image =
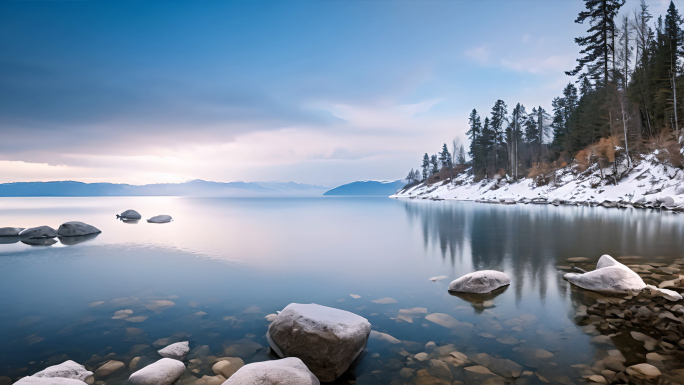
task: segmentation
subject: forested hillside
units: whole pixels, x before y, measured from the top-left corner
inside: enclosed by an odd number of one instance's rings
[[[409,185],[442,183],[446,180],[455,181],[459,172],[468,172],[473,182],[503,178],[513,182],[530,177],[539,186],[554,182],[559,170],[569,166],[578,174],[593,167],[601,178],[601,183],[616,185],[650,154],[649,159],[675,169],[684,169],[684,157],[682,153],[682,100],[684,96],[682,17],[672,1],[665,15],[654,17],[644,0],[636,10],[623,9],[625,0],[584,0],[585,8],[574,21],[586,27],[586,34],[574,39],[581,50],[576,67],[565,71],[571,80],[558,96],[551,101],[551,111],[537,105],[530,109],[521,102],[508,103],[497,99],[489,111],[478,106],[469,115],[469,145],[467,162],[464,146],[454,143],[450,150],[445,143],[436,155],[424,154],[421,167],[408,173]]]

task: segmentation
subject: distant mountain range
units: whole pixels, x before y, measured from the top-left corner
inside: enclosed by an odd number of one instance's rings
[[[329,188],[324,186],[294,183],[264,182],[231,182],[225,183],[200,180],[193,180],[183,183],[174,183],[139,185],[104,183],[85,183],[73,181],[38,182],[24,182],[0,184],[0,197],[31,197],[48,196],[67,197],[90,196],[232,196],[240,197],[259,196],[320,196]]]
[[[359,181],[345,184],[327,191],[322,195],[331,196],[389,196],[394,194],[406,185],[406,182],[402,180],[397,180],[395,181]]]

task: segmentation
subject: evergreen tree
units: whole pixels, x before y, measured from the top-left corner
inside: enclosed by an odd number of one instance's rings
[[[492,131],[490,125],[490,120],[487,116],[484,121],[482,128],[479,144],[481,148],[482,160],[486,179],[489,179],[489,176],[497,170],[490,170],[493,166],[493,155],[492,157],[493,149],[493,138]]]
[[[494,159],[494,171],[499,170],[499,153],[503,150],[504,134],[504,126],[507,121],[507,113],[508,115],[507,106],[503,100],[499,99],[495,103],[491,111],[491,117],[490,124],[492,148],[492,152]],[[505,154],[502,159],[506,159]]]
[[[476,110],[477,109],[473,109],[469,117],[469,124],[470,128],[467,134],[471,142],[469,156],[470,154],[472,165],[472,171],[474,175],[478,175],[484,164],[483,158],[482,137],[482,128],[481,119]]]
[[[430,161],[432,167],[431,170],[431,175],[434,175],[438,173],[439,171],[439,164],[438,157],[436,154],[431,156]]]
[[[428,179],[430,175],[430,159],[427,153],[425,153],[423,157],[422,168],[422,180],[424,181]]]
[[[446,143],[444,143],[443,146],[442,151],[440,154],[440,161],[442,168],[446,168],[445,167],[449,170],[450,176],[453,180],[453,169],[452,156],[450,152],[448,150]]]
[[[580,53],[585,56],[577,59],[578,64],[574,70],[566,71],[567,75],[574,76],[579,74],[583,69],[587,72],[580,74],[580,78],[589,77],[597,83],[606,86],[610,80],[609,71],[611,61],[614,56],[614,43],[615,27],[614,18],[626,0],[584,0],[586,11],[580,12],[575,22],[581,24],[589,20],[588,36],[575,38],[575,42],[583,48]]]

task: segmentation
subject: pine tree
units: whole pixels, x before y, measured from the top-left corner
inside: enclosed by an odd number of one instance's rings
[[[487,116],[484,121],[482,128],[480,140],[480,144],[482,156],[482,160],[485,172],[485,178],[488,179],[491,174],[497,170],[489,170],[492,166],[493,140],[493,134],[491,129],[490,120]]]
[[[469,124],[470,128],[467,134],[471,142],[469,156],[470,154],[472,165],[472,171],[474,175],[478,175],[483,165],[483,161],[482,134],[482,126],[480,117],[475,109],[473,109],[469,117]]]
[[[424,181],[428,179],[430,175],[430,159],[427,153],[425,153],[423,157],[422,168],[422,180]]]
[[[491,133],[492,151],[494,158],[494,171],[499,170],[499,152],[503,149],[504,135],[504,126],[507,121],[507,106],[502,99],[498,99],[495,103],[491,111],[491,116],[490,125]],[[503,157],[505,160],[506,156]]]
[[[451,179],[453,179],[453,169],[452,156],[450,152],[448,150],[446,143],[444,143],[443,146],[442,151],[440,154],[440,159],[441,167],[444,168],[446,167],[449,170]]]
[[[574,76],[579,74],[583,69],[587,71],[581,74],[579,78],[589,77],[597,83],[606,86],[610,80],[609,71],[611,61],[614,56],[614,44],[613,37],[615,33],[615,27],[614,18],[626,0],[584,0],[586,10],[579,13],[575,23],[582,24],[589,19],[589,27],[587,36],[575,38],[575,42],[583,48],[580,53],[585,56],[577,59],[578,64],[574,70],[566,71],[567,75]]]
[[[431,171],[431,175],[434,175],[438,173],[439,171],[439,164],[438,157],[435,153],[435,155],[432,155],[430,159],[430,162],[432,166]]]

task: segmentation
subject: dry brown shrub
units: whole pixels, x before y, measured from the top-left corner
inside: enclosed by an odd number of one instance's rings
[[[536,186],[543,186],[547,185],[551,182],[553,174],[555,170],[553,166],[547,163],[541,162],[539,163],[534,163],[530,169],[527,177],[532,179]]]

